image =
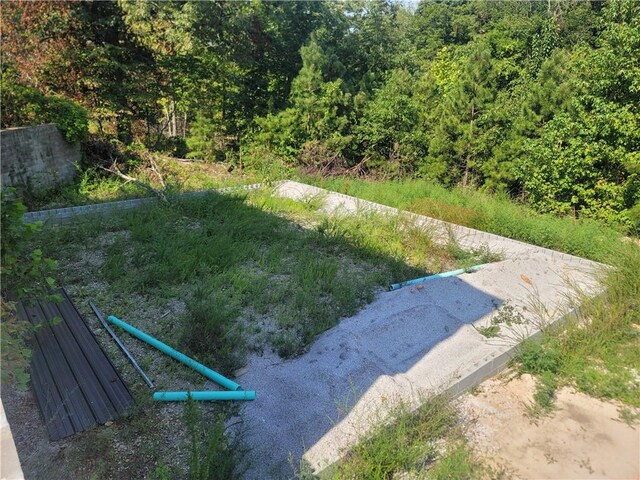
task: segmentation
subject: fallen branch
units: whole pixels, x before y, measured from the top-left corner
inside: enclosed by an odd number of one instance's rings
[[[117,176],[128,182],[134,183],[154,195],[161,199],[165,203],[169,203],[168,199],[162,190],[155,189],[146,183],[139,180],[124,173],[119,169],[115,160],[114,160],[111,166],[108,168],[100,166],[100,168]],[[161,183],[164,189],[166,187],[163,180],[161,178]],[[154,170],[160,178],[160,175],[155,168]]]
[[[368,162],[370,159],[370,157],[366,156],[359,163],[352,167],[347,170],[347,174],[353,175],[356,176],[363,176],[365,171],[365,167]]]
[[[166,185],[163,178],[162,174],[159,171],[158,165],[153,157],[150,157],[149,160],[150,166],[152,170],[156,175],[161,185],[163,190],[166,190]]]

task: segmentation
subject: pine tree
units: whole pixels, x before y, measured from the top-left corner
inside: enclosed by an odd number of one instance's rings
[[[491,78],[492,62],[490,50],[486,45],[478,43],[467,58],[462,71],[450,90],[446,98],[441,105],[439,123],[435,130],[429,148],[429,156],[437,164],[446,164],[450,167],[448,182],[459,181],[465,186],[469,185],[472,175],[479,173],[478,166],[486,154],[487,147],[484,142],[481,120],[495,97],[495,90],[491,88]]]

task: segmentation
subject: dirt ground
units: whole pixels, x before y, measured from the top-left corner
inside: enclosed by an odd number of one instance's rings
[[[532,377],[525,375],[517,378],[503,376],[485,381],[476,392],[461,397],[461,407],[470,441],[479,455],[498,471],[506,472],[502,478],[517,479],[640,479],[640,424],[636,422],[632,427],[620,420],[619,405],[598,400],[566,388],[558,392],[557,407],[551,415],[533,419],[527,415],[527,406],[531,403],[535,382]],[[87,478],[87,473],[78,465],[73,452],[77,447],[76,442],[86,441],[86,434],[81,434],[59,442],[52,443],[48,441],[45,429],[40,420],[31,391],[17,392],[5,388],[2,399],[10,405],[13,434],[26,478],[68,478],[71,473],[74,478]]]
[[[461,400],[462,411],[469,425],[468,436],[477,453],[492,466],[505,471],[507,478],[534,479],[640,479],[640,423],[636,420],[632,426],[620,419],[620,405],[598,400],[568,388],[563,388],[557,393],[556,408],[549,415],[533,418],[527,413],[535,390],[535,381],[529,374],[518,377],[508,373],[500,377],[487,380],[472,394],[465,395]]]

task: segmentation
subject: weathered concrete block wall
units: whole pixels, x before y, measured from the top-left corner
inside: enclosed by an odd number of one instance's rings
[[[81,148],[79,143],[71,144],[67,142],[54,124],[48,124],[39,126],[15,128],[0,130],[0,154],[2,187],[31,185],[34,189],[46,189],[71,180],[76,172],[75,164],[81,160]]]

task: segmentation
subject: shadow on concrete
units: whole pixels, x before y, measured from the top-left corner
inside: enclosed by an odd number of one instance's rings
[[[242,384],[259,392],[257,401],[245,407],[242,414],[247,442],[252,450],[247,478],[289,478],[306,463],[318,470],[335,462],[350,444],[365,433],[368,425],[379,421],[385,406],[400,399],[413,401],[453,379],[458,367],[480,360],[488,351],[483,338],[471,325],[501,306],[502,300],[471,286],[461,278],[446,278],[421,286],[383,293],[360,312],[319,337],[307,354],[289,361],[281,361],[273,357],[256,357],[251,360],[247,374],[242,377]]]
[[[257,390],[258,400],[247,405],[241,415],[247,430],[246,441],[252,449],[252,469],[247,476],[255,478],[285,478],[293,474],[288,459],[291,453],[297,463],[307,449],[312,454],[311,463],[322,464],[325,457],[331,460],[351,433],[342,427],[362,418],[368,420],[382,398],[414,391],[428,390],[441,384],[442,372],[451,372],[451,362],[464,362],[464,352],[447,353],[451,340],[462,332],[468,334],[455,340],[456,348],[463,341],[470,340],[468,352],[474,352],[477,333],[469,325],[497,307],[501,300],[472,287],[459,278],[438,280],[424,286],[383,293],[355,316],[341,321],[337,326],[318,336],[306,354],[290,360],[283,360],[273,354],[252,358],[245,375],[237,379],[245,389]],[[312,256],[365,259],[375,264],[386,264],[399,281],[428,273],[408,266],[400,260],[352,243],[343,236],[329,236],[300,227],[278,216],[246,204],[241,196],[208,194],[197,197],[176,199],[170,207],[157,204],[127,211],[105,223],[103,217],[88,217],[83,224],[71,224],[48,234],[55,238],[46,254],[55,258],[55,245],[73,242],[79,245],[91,242],[99,231],[129,231],[130,235],[116,240],[105,252],[105,261],[99,268],[102,279],[108,282],[111,298],[104,302],[117,304],[117,291],[126,291],[153,295],[158,289],[185,284],[222,291],[232,279],[235,265],[248,263],[259,265],[269,274],[282,273],[291,275],[292,271],[273,271],[265,258],[271,245],[285,243],[289,246],[290,264],[308,261]],[[123,314],[140,327],[161,338],[165,335],[155,324],[138,325],[135,310]],[[326,294],[319,285],[317,293],[318,305],[326,303]],[[121,253],[126,250],[133,261],[128,265]],[[296,285],[292,284],[289,296],[294,298]],[[197,352],[185,352],[206,362]],[[99,292],[87,291],[87,297],[96,296]],[[173,378],[177,384],[190,378]],[[215,357],[211,366],[219,369]]]

